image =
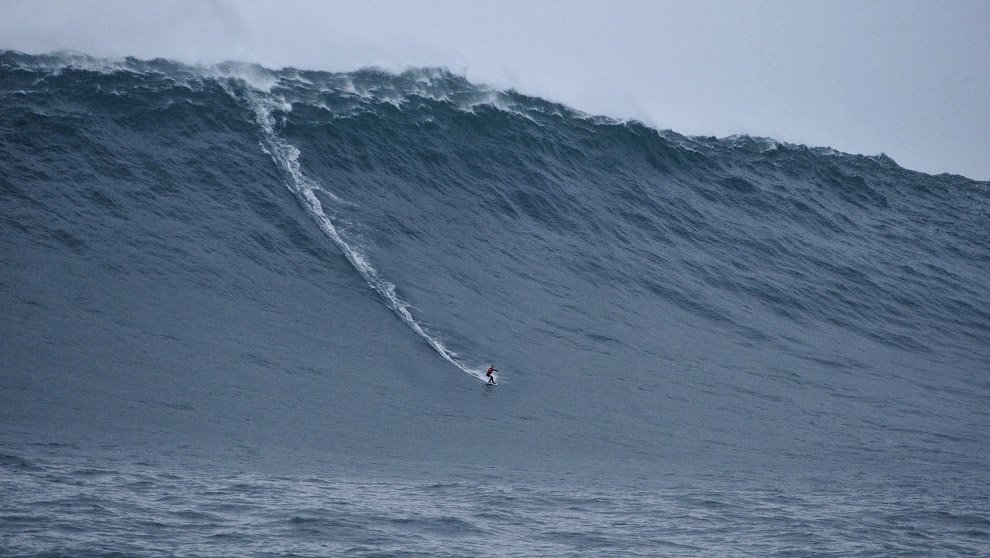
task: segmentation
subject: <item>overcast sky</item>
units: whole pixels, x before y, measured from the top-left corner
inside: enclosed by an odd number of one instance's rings
[[[477,82],[550,98],[590,113],[637,118],[659,128],[690,134],[722,136],[743,133],[867,154],[887,153],[905,167],[932,173],[949,172],[990,180],[990,1],[694,1],[678,2],[623,0],[316,1],[82,0],[0,0],[0,47],[35,53],[69,49],[99,56],[167,57],[193,63],[210,63],[230,59],[258,62],[270,67],[293,66],[312,69],[349,70],[374,64],[398,71],[410,65],[444,66]]]

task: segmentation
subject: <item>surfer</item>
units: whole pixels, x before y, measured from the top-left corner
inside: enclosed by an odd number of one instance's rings
[[[488,377],[488,383],[491,384],[495,384],[494,375],[493,377],[493,372],[499,372],[496,368],[495,370],[493,365],[491,365],[486,372],[486,376]]]

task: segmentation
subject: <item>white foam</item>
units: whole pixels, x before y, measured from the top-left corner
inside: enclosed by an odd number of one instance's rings
[[[334,242],[361,277],[375,290],[385,303],[407,326],[430,345],[442,358],[462,371],[481,380],[485,379],[482,371],[465,365],[458,359],[458,355],[449,349],[434,336],[428,333],[410,312],[409,305],[397,295],[395,285],[381,277],[377,271],[361,253],[343,239],[314,192],[319,191],[326,193],[334,203],[348,203],[321,186],[301,171],[299,161],[300,151],[277,133],[273,111],[292,109],[282,99],[269,95],[260,95],[255,89],[247,92],[246,97],[263,132],[262,149],[270,155],[285,177],[285,184],[296,196],[323,232]]]

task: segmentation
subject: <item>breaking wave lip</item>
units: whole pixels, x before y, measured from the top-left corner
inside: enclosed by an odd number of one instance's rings
[[[595,124],[623,126],[636,125],[645,127],[685,149],[696,151],[713,141],[736,147],[751,146],[765,152],[781,149],[809,149],[820,155],[842,156],[846,154],[829,147],[812,147],[765,137],[736,134],[723,137],[685,135],[633,117],[617,117],[586,113],[569,106],[516,91],[467,82],[463,73],[453,72],[446,67],[401,67],[371,66],[351,71],[310,70],[292,67],[268,67],[258,63],[232,60],[207,64],[190,64],[162,58],[147,60],[131,57],[99,57],[76,51],[64,50],[35,55],[0,49],[22,69],[41,70],[57,74],[69,69],[90,71],[104,75],[120,72],[146,73],[155,72],[196,81],[206,79],[239,81],[259,92],[270,96],[276,88],[292,89],[292,81],[311,86],[315,84],[313,76],[319,76],[319,91],[335,90],[353,95],[365,102],[387,104],[401,110],[410,99],[419,98],[449,104],[464,112],[473,113],[480,107],[488,107],[522,118],[542,127],[544,118],[573,118]],[[363,83],[361,77],[384,75],[397,79],[390,85]],[[900,166],[885,153],[863,156],[881,165]]]
[[[477,84],[469,84],[463,76],[441,67],[407,67],[403,69],[372,67],[346,72],[334,72],[287,67],[271,68],[251,62],[229,61],[210,64],[187,64],[167,59],[144,60],[132,57],[96,57],[76,51],[58,51],[42,55],[32,55],[1,49],[20,69],[40,70],[57,75],[66,70],[83,70],[105,75],[121,72],[140,74],[159,73],[180,81],[186,86],[196,88],[194,83],[203,80],[238,81],[259,92],[267,95],[277,88],[293,89],[293,82],[313,86],[317,80],[320,92],[334,90],[353,95],[366,103],[388,104],[400,110],[412,99],[419,98],[449,104],[464,112],[473,113],[480,107],[488,107],[525,119],[542,126],[540,118],[569,116],[599,122],[622,124],[634,121],[586,114],[569,107],[515,92]],[[366,79],[385,75],[395,78],[394,83],[388,84]]]
[[[381,276],[361,252],[343,239],[315,193],[319,191],[327,194],[333,202],[344,204],[348,203],[323,187],[301,171],[299,163],[300,150],[288,142],[277,133],[273,110],[291,110],[291,106],[280,103],[273,97],[263,97],[262,92],[254,88],[248,88],[244,94],[244,98],[254,112],[256,123],[260,126],[262,134],[261,148],[270,156],[283,176],[284,183],[299,200],[308,214],[341,251],[344,256],[370,287],[374,289],[389,309],[399,317],[405,325],[425,341],[445,360],[463,372],[482,381],[486,381],[482,369],[471,367],[460,360],[458,354],[449,349],[434,335],[429,334],[412,314],[407,303],[397,294],[395,285]],[[236,93],[228,89],[229,93],[237,97]]]

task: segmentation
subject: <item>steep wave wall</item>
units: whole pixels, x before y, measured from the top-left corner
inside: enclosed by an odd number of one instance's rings
[[[192,439],[204,444],[304,448],[337,453],[532,463],[576,459],[653,463],[780,459],[933,464],[985,462],[990,359],[990,185],[953,175],[930,176],[902,168],[884,155],[862,156],[750,137],[704,138],[587,115],[548,101],[480,86],[438,69],[328,73],[235,64],[196,68],[161,60],[101,60],[71,55],[0,54],[0,205],[3,372],[2,415],[7,437]],[[498,389],[476,383],[489,363],[502,371]]]

